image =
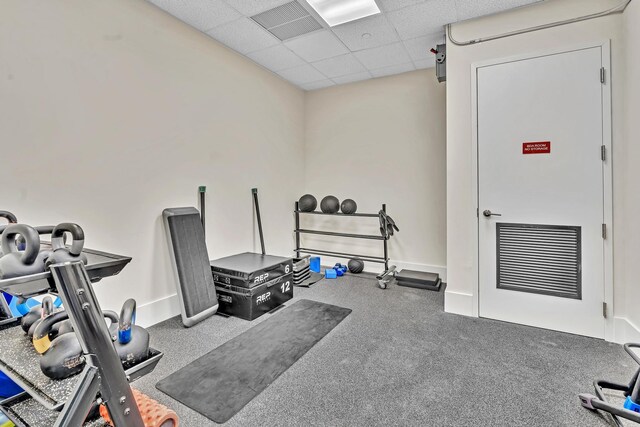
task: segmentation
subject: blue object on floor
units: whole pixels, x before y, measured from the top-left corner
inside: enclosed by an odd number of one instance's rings
[[[337,274],[336,270],[332,269],[326,269],[325,272],[325,278],[330,279],[335,279],[337,278]]]
[[[313,272],[320,273],[321,271],[320,257],[311,257],[310,260],[310,270]]]
[[[631,396],[627,396],[627,397],[624,403],[624,408],[634,412],[640,413],[640,405],[634,402],[631,398]]]
[[[0,372],[0,398],[5,399],[14,396],[24,391],[8,377],[4,373]]]
[[[347,272],[348,268],[346,265],[342,265],[341,263],[336,263],[334,267],[332,268],[337,271],[337,276],[340,277],[342,276]]]
[[[28,313],[32,307],[41,305],[41,302],[35,299],[31,298],[20,304],[18,298],[11,296],[7,294],[4,294],[8,302],[11,311],[14,317],[21,317]],[[62,305],[62,301],[58,296],[54,301],[54,307],[58,308]]]

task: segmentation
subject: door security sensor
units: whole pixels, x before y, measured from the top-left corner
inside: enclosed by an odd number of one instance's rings
[[[446,44],[441,44],[430,50],[436,57],[436,75],[439,82],[446,82]]]

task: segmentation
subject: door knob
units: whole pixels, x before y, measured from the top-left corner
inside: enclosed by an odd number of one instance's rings
[[[483,211],[483,215],[486,217],[497,216],[502,216],[502,215],[497,213],[493,213],[489,210],[488,209]]]

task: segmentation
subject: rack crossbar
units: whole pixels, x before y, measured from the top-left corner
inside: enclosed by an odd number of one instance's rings
[[[325,235],[338,237],[353,238],[375,240],[386,240],[385,237],[377,235],[372,235],[356,234],[333,232],[316,230],[302,229],[298,229],[294,232],[297,233],[308,234]]]
[[[322,255],[333,256],[341,258],[359,258],[364,261],[384,264],[387,260],[381,257],[373,256],[352,254],[348,253],[336,252],[324,250],[320,250],[311,248],[298,248],[299,252],[303,253],[312,254]]]

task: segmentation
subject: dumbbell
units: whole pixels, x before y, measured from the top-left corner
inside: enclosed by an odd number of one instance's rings
[[[347,266],[343,265],[340,263],[336,263],[333,269],[336,270],[337,276],[340,277],[342,276],[347,272],[348,268]]]

